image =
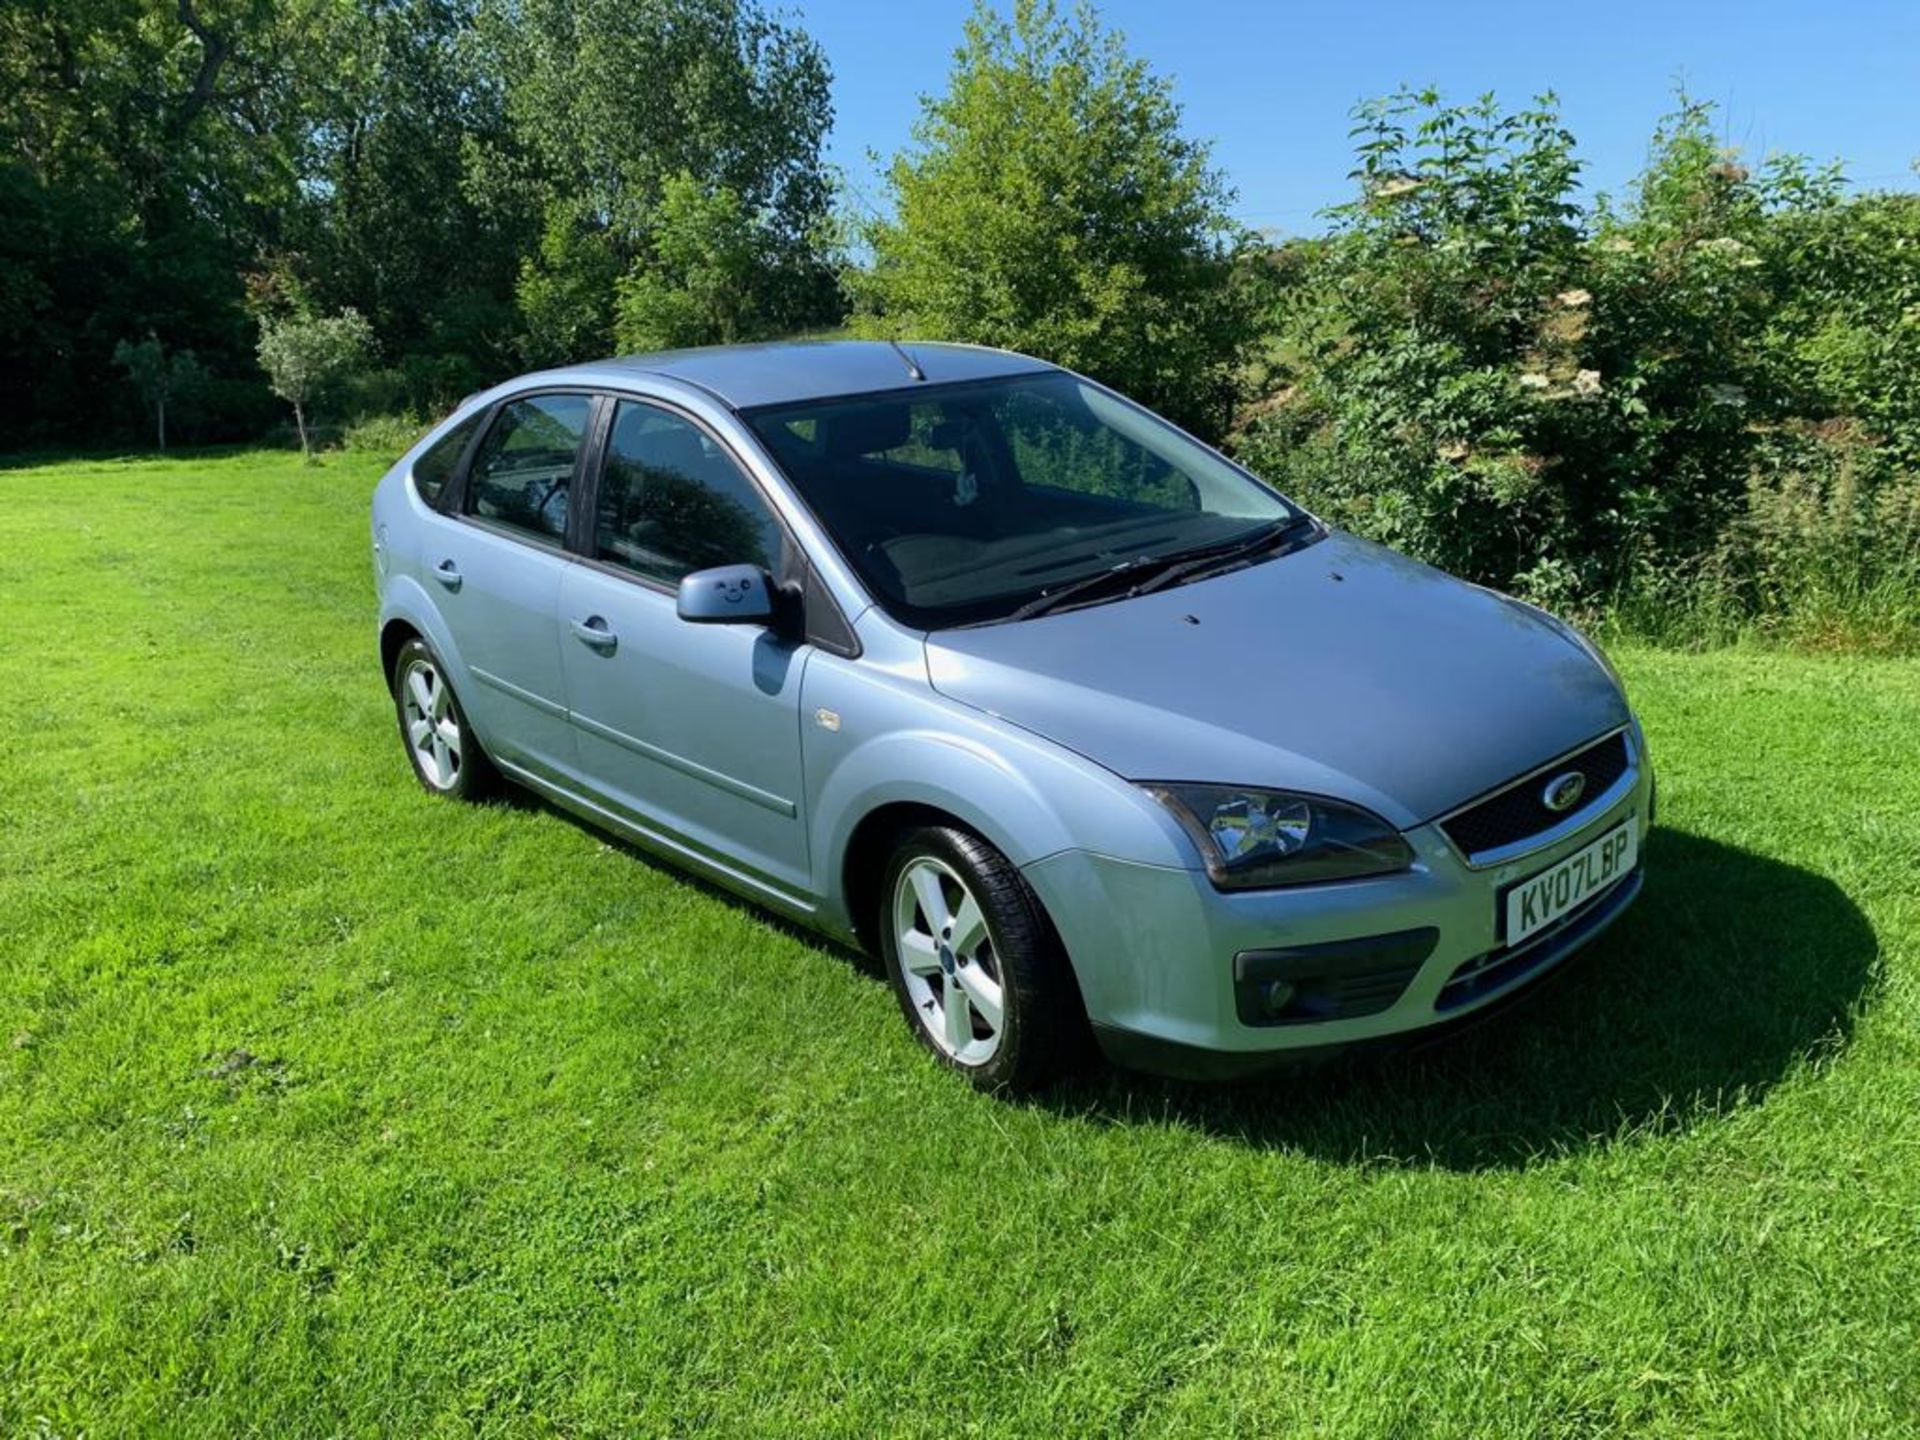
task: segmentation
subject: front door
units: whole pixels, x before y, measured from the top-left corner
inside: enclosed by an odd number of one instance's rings
[[[583,779],[606,801],[648,826],[797,894],[810,890],[801,780],[799,692],[810,647],[755,625],[694,625],[678,619],[674,591],[685,573],[718,564],[749,563],[775,569],[783,531],[757,488],[718,441],[690,419],[661,406],[620,399],[612,415],[586,556],[563,578],[560,602],[563,666]]]

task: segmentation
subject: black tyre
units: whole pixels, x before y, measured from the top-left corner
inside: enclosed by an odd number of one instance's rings
[[[1014,865],[981,838],[958,828],[930,825],[905,832],[897,840],[882,883],[876,930],[887,972],[905,1016],[920,1040],[941,1060],[985,1091],[1026,1091],[1044,1084],[1077,1062],[1083,1052],[1084,1014],[1068,960],[1037,898]]]
[[[445,667],[425,641],[415,637],[399,649],[390,679],[403,746],[418,780],[431,793],[466,800],[478,800],[494,792],[500,777],[474,735],[447,677]]]

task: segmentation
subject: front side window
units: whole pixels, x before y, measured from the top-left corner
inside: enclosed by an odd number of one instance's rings
[[[474,433],[485,416],[481,412],[456,425],[422,454],[412,467],[413,484],[423,500],[429,505],[436,504]]]
[[[750,410],[745,416],[879,601],[905,622],[926,628],[1004,618],[1036,598],[1113,568],[1232,545],[1295,519],[1299,513],[1269,488],[1144,410],[1065,373],[1048,372],[984,382],[907,389],[856,398]]]
[[[468,483],[468,508],[471,514],[558,544],[565,540],[570,483],[592,405],[588,395],[536,395],[503,406],[473,460]]]
[[[622,400],[617,404],[598,493],[594,539],[594,556],[671,586],[693,570],[743,562],[773,571],[780,551],[780,526],[756,487],[719,443],[691,421],[654,405]]]

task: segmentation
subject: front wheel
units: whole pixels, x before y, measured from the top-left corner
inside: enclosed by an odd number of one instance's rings
[[[497,785],[496,772],[473,734],[437,654],[422,640],[414,637],[403,646],[396,657],[391,680],[402,738],[417,779],[431,793],[469,800],[485,798]]]
[[[931,826],[908,831],[897,843],[886,872],[878,927],[885,965],[903,1011],[918,1037],[937,1057],[986,1091],[1028,1091],[1053,1078],[1076,1057],[1083,1021],[1078,993],[1065,955],[1036,897],[1014,865],[979,837],[953,827]]]

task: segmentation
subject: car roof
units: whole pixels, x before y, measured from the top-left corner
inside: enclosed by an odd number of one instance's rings
[[[897,390],[921,383],[948,383],[1051,370],[1056,367],[1012,352],[961,344],[903,341],[898,349],[887,341],[813,340],[708,347],[632,355],[574,366],[541,375],[542,384],[569,379],[592,384],[616,383],[621,373],[666,376],[699,386],[736,409]]]

